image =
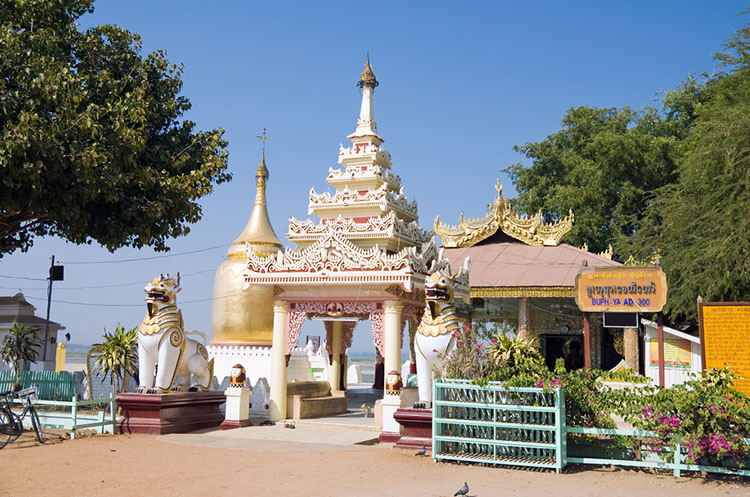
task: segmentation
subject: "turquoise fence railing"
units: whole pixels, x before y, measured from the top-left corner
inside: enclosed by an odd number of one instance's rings
[[[675,477],[681,477],[681,471],[701,471],[746,476],[750,476],[750,470],[732,467],[701,464],[687,464],[685,451],[683,450],[679,441],[671,448],[657,448],[658,452],[654,451],[644,439],[653,439],[658,436],[654,432],[638,430],[589,428],[573,427],[567,427],[567,433],[576,434],[607,436],[622,436],[632,438],[633,445],[638,451],[627,451],[619,457],[582,457],[568,455],[567,460],[570,463],[597,465],[606,465],[659,468],[672,471]],[[750,439],[745,439],[745,443],[750,443]]]
[[[75,395],[75,381],[72,373],[65,371],[60,372],[48,371],[22,371],[20,382],[23,388],[27,388],[33,385],[38,386],[38,398],[45,400],[53,400],[68,399]],[[13,371],[5,370],[0,372],[0,391],[5,391],[10,390],[15,382],[15,375]]]
[[[449,460],[513,466],[533,467],[554,469],[559,473],[566,465],[565,407],[564,390],[558,388],[545,391],[540,388],[505,388],[499,383],[492,382],[485,386],[474,385],[467,380],[438,379],[433,382],[433,422],[432,453],[435,460]]]
[[[60,401],[38,400],[34,402],[43,428],[58,428],[70,431],[70,439],[75,439],[77,430],[95,428],[100,433],[107,431],[115,434],[116,420],[116,403],[114,397],[81,401],[74,396],[68,401]],[[100,411],[95,414],[83,414],[79,412],[79,407],[102,405],[109,406],[109,415],[104,411]],[[31,426],[31,421],[27,416],[24,420],[24,426]],[[43,406],[51,406],[53,410],[39,409]],[[56,410],[61,407],[66,408],[67,412]],[[22,403],[20,399],[14,399],[14,403]]]

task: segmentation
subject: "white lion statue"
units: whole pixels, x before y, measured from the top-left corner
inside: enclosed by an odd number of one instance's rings
[[[201,335],[205,343],[205,335],[198,331],[184,332],[182,315],[176,304],[176,295],[180,290],[180,277],[178,272],[174,277],[162,275],[154,279],[144,288],[148,313],[139,328],[138,347],[140,382],[137,393],[163,393],[189,389],[190,391],[209,390],[213,376],[214,359],[209,360],[206,348],[202,343],[185,336],[189,334]],[[191,375],[195,377],[195,382],[190,385]],[[175,386],[176,377],[180,377],[180,382]],[[154,380],[154,370],[157,365],[156,374]]]

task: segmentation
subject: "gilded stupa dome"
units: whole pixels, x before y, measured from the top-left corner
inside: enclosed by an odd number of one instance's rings
[[[227,252],[227,260],[222,263],[215,274],[211,322],[212,332],[212,345],[231,344],[254,345],[271,345],[273,325],[273,288],[259,285],[254,285],[246,290],[241,290],[244,283],[242,273],[246,267],[246,254],[248,243],[256,255],[265,256],[277,253],[284,247],[272,228],[268,213],[266,197],[266,184],[269,177],[264,152],[255,174],[256,184],[256,195],[252,212],[245,227],[229,248]]]

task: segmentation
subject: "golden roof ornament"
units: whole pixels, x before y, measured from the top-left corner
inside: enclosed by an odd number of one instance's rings
[[[374,88],[380,84],[376,79],[375,75],[370,64],[369,57],[368,53],[365,66],[363,71],[357,84],[361,88],[365,86],[370,86]]]
[[[265,159],[265,142],[267,138],[266,135],[266,128],[263,128],[262,135],[256,137],[262,141],[262,155],[260,163],[257,169],[255,174],[256,182],[261,178],[266,181],[268,180],[269,176],[269,172],[266,166]],[[265,188],[264,190],[264,197],[265,195]],[[257,197],[256,200],[257,203]]]
[[[513,209],[502,195],[502,186],[498,180],[496,185],[497,195],[495,200],[484,217],[475,219],[465,219],[461,212],[458,226],[449,226],[439,222],[439,215],[435,220],[434,226],[435,234],[441,237],[444,247],[471,247],[495,234],[498,230],[528,245],[537,246],[557,246],[565,235],[571,230],[574,219],[572,211],[562,220],[552,223],[544,223],[541,211],[533,216],[523,216]]]

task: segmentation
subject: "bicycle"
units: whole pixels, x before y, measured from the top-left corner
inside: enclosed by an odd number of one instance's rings
[[[23,425],[22,420],[28,414],[31,419],[32,425],[35,432],[40,443],[44,443],[45,439],[37,413],[32,403],[36,399],[38,388],[34,386],[19,391],[15,393],[11,391],[0,393],[0,450],[9,443],[17,439],[23,433]],[[19,415],[12,411],[12,398],[23,399],[23,412]]]

